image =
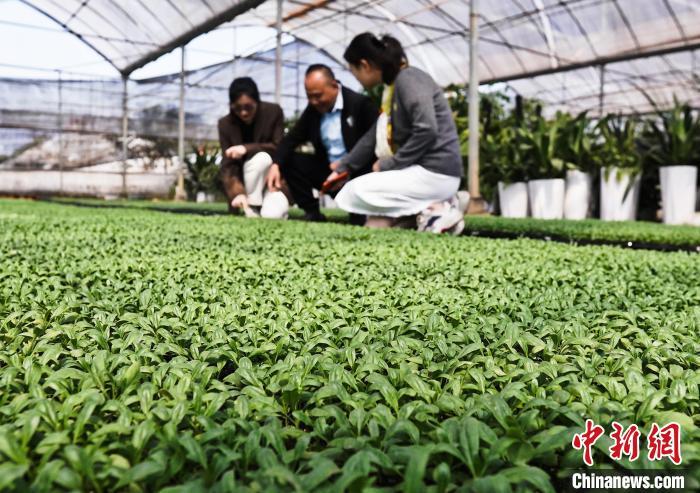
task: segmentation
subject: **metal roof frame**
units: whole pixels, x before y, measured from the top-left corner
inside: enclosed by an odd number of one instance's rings
[[[192,25],[191,29],[175,37],[163,45],[153,42],[158,47],[137,60],[122,68],[117,65],[117,58],[107,56],[100,48],[86,38],[95,37],[111,44],[116,42],[131,43],[139,43],[128,39],[128,35],[109,19],[86,1],[81,3],[79,7],[73,12],[66,10],[64,6],[52,0],[47,0],[55,6],[63,10],[70,15],[69,21],[78,18],[77,14],[84,8],[90,9],[106,23],[123,36],[121,40],[117,38],[95,34],[82,34],[73,29],[43,8],[37,5],[30,0],[20,0],[21,2],[44,15],[58,24],[67,32],[75,36],[113,66],[124,77],[128,77],[131,73],[171,51],[186,44],[193,39],[210,31],[244,13],[262,4],[265,0],[242,0],[235,5],[217,14],[216,15],[206,0],[202,0],[203,4],[214,14],[204,22],[197,25]],[[154,21],[167,31],[167,27],[149,7],[147,2],[139,0],[141,6],[152,15]],[[110,4],[122,12],[128,18],[137,23],[126,10],[115,0],[110,0]],[[185,20],[186,17],[171,0],[167,1]]]
[[[684,73],[697,68],[684,56],[670,56],[682,52],[696,53],[700,44],[700,3],[677,0],[652,0],[638,3],[634,0],[503,0],[484,4],[479,17],[479,39],[483,49],[479,57],[480,84],[508,82],[521,86],[525,97],[552,90],[554,99],[563,94],[580,94],[586,86],[591,94],[598,90],[595,74],[582,72],[567,78],[577,83],[581,92],[562,89],[561,77],[549,78],[545,76],[576,71],[588,67],[602,67],[613,78],[601,87],[612,92],[626,85],[638,100],[646,85],[651,86],[651,97],[667,98],[656,86],[665,84],[694,101],[699,90]],[[275,23],[275,0],[241,0],[229,8],[234,0],[201,0],[201,9],[177,0],[134,0],[136,6],[127,12],[124,0],[79,1],[43,0],[20,0],[49,17],[98,53],[124,76],[206,32],[231,27],[273,27]],[[399,36],[408,52],[412,63],[429,71],[434,63],[437,83],[466,83],[469,28],[468,18],[469,0],[285,0],[282,18],[284,31],[299,40],[314,45],[317,51],[343,66],[343,43],[362,30],[389,31]],[[649,77],[643,76],[644,65],[637,64],[626,73],[618,63],[656,57]],[[211,73],[202,71],[201,85],[206,86]],[[233,60],[257,57],[257,52],[247,56],[235,56]],[[99,12],[100,8],[112,9],[112,15]],[[179,35],[172,25],[177,25],[184,31]],[[186,15],[198,20],[187,24]],[[155,31],[141,32],[152,25]],[[272,65],[274,60],[257,60]],[[683,69],[674,71],[675,62]]]
[[[239,4],[211,18],[205,22],[185,33],[177,37],[159,49],[152,52],[126,67],[122,72],[123,75],[127,75],[162,56],[162,55],[186,44],[193,39],[212,30],[222,24],[231,20],[241,14],[262,4],[264,0],[242,0]]]

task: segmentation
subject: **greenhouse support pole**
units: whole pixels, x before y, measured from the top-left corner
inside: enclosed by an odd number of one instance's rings
[[[468,106],[469,133],[468,150],[468,190],[471,198],[469,208],[469,213],[479,213],[484,211],[484,202],[480,195],[479,178],[479,79],[477,70],[478,64],[478,0],[470,0],[470,7],[469,67]]]
[[[282,84],[282,9],[283,0],[277,0],[276,36],[275,63],[275,101],[277,104],[281,104]]]
[[[604,100],[604,95],[605,73],[605,65],[601,64],[599,68],[600,73],[599,74],[599,118],[603,118]]]
[[[237,39],[237,35],[236,26],[233,26],[233,44],[232,59],[232,63],[233,79],[237,78],[236,77],[236,61]]]
[[[127,178],[126,180],[127,170],[128,148],[127,142],[128,134],[128,76],[124,75],[122,78],[123,85],[122,92],[122,165],[122,194],[125,199],[127,196]]]
[[[64,151],[63,146],[64,142],[63,135],[63,112],[62,89],[62,71],[58,70],[58,133],[58,154],[59,176],[59,194],[63,194],[63,165]]]
[[[186,193],[184,187],[185,140],[185,113],[184,109],[185,99],[185,46],[181,46],[181,67],[180,76],[179,99],[178,128],[178,158],[179,162],[177,182],[174,199],[177,201],[182,201],[186,200]]]
[[[299,116],[300,112],[300,64],[299,49],[299,45],[300,44],[296,43],[296,54],[295,77],[295,118]]]

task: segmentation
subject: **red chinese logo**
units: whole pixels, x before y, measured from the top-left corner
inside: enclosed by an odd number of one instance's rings
[[[641,434],[637,425],[632,425],[625,431],[624,427],[616,422],[612,422],[614,430],[610,435],[615,443],[609,448],[610,456],[613,460],[620,460],[624,454],[628,456],[630,461],[635,461],[639,456],[639,439]]]
[[[672,422],[660,428],[656,423],[652,424],[647,440],[648,450],[648,459],[653,461],[668,458],[677,466],[682,463],[681,450],[681,427],[677,422]],[[626,457],[631,461],[638,460],[640,453],[640,441],[641,433],[638,426],[633,424],[626,428],[618,422],[612,422],[613,430],[610,435],[613,443],[609,448],[609,455],[614,460],[620,460]],[[575,450],[583,450],[583,461],[588,467],[593,465],[592,449],[596,442],[604,435],[605,431],[603,427],[594,423],[590,418],[585,421],[585,430],[581,433],[575,434],[572,440],[572,445]]]
[[[678,465],[682,462],[680,446],[680,424],[672,422],[661,428],[655,423],[652,425],[648,439],[648,445],[649,451],[648,456],[649,460],[660,460],[667,456],[674,464]]]
[[[584,448],[583,459],[585,464],[589,466],[593,466],[592,453],[592,448],[596,442],[604,433],[604,428],[599,425],[595,425],[592,419],[586,419],[585,430],[583,433],[574,435],[572,442],[573,447],[578,450]]]

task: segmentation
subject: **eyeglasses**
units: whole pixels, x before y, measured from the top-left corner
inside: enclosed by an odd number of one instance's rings
[[[239,114],[245,112],[250,113],[254,112],[256,108],[256,104],[244,104],[240,105],[234,104],[235,105],[231,105],[231,107],[236,114]]]

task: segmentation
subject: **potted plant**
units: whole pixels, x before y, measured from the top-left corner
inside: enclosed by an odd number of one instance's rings
[[[642,165],[637,145],[639,122],[633,118],[626,118],[619,115],[608,115],[600,120],[597,127],[600,133],[600,147],[595,154],[597,163],[601,170],[600,189],[600,219],[605,220],[617,221],[624,220],[635,220],[639,201]]]
[[[564,178],[565,165],[563,160],[556,156],[555,152],[561,121],[556,119],[548,123],[539,113],[529,124],[517,129],[517,139],[528,170],[528,174],[531,179],[528,183],[528,193],[531,212],[533,217],[543,219],[562,219],[564,210],[565,182]]]
[[[579,220],[587,218],[590,214],[594,166],[592,154],[594,153],[595,130],[585,111],[573,118],[565,119],[562,131],[560,135],[560,157],[564,160],[567,169],[564,208],[564,215],[565,219]]]
[[[516,138],[517,130],[511,125],[500,127],[496,133],[492,132],[484,135],[481,142],[484,167],[484,178],[496,184],[501,215],[505,217],[518,218],[527,217],[529,212],[528,193],[526,181],[527,177],[527,168],[519,149]]]
[[[481,197],[492,200],[497,193],[498,182],[501,178],[499,174],[502,167],[505,149],[508,142],[503,129],[513,127],[513,116],[505,109],[509,98],[506,94],[499,92],[491,92],[479,95],[480,101],[479,121],[480,129],[479,150],[479,156],[481,164],[479,181]],[[466,177],[468,173],[469,136],[467,91],[464,86],[450,85],[445,89],[445,94],[451,107],[460,141],[460,148]]]
[[[193,152],[185,159],[188,171],[185,183],[189,197],[195,197],[196,202],[213,202],[219,183],[219,166],[216,164],[219,156],[219,149],[215,146],[211,146],[202,145],[194,147]]]
[[[677,101],[672,109],[657,113],[658,120],[650,120],[645,134],[649,161],[654,167],[658,167],[661,190],[662,216],[665,224],[679,224],[694,222],[697,188],[697,167],[700,162],[700,118],[696,116],[687,104],[680,105]]]

